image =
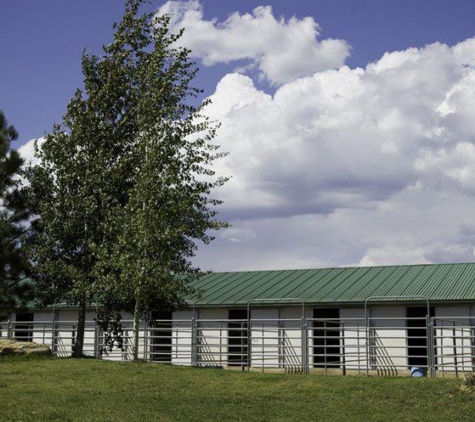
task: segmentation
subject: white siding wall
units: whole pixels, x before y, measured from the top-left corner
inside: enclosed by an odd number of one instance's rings
[[[94,319],[96,318],[96,311],[86,311],[86,323],[84,339],[84,348],[83,350],[85,355],[91,356],[95,356],[95,336],[96,324]]]
[[[258,367],[278,367],[280,362],[279,356],[280,352],[280,346],[279,339],[280,330],[278,321],[279,317],[279,309],[251,309],[252,322],[251,329],[251,365]]]
[[[41,312],[35,312],[33,322],[33,337],[32,339],[34,342],[46,344],[51,347],[52,338],[51,334],[52,320],[53,315],[51,311],[43,311]],[[46,333],[42,330],[48,330]]]
[[[227,327],[228,310],[224,308],[217,308],[215,309],[203,309],[199,311],[198,325],[198,339],[199,343],[197,361],[200,365],[219,366],[227,365],[227,352],[228,348],[227,339],[228,332]]]
[[[374,364],[378,369],[385,370],[389,373],[396,373],[399,369],[407,367],[407,346],[405,338],[407,334],[406,323],[404,319],[406,315],[405,306],[371,306],[371,312],[372,320],[371,334],[374,338],[375,348],[370,348],[370,364]]]
[[[75,328],[77,324],[77,318],[78,314],[77,310],[60,310],[62,311],[57,311],[56,324],[57,329],[55,333],[55,338],[56,352],[58,356],[63,357],[70,356],[72,352],[73,342],[72,338],[77,334]]]
[[[470,327],[470,306],[443,306],[435,308],[435,320],[437,328],[435,330],[436,357],[438,369],[442,371],[451,371],[455,370],[454,363],[457,363],[458,369],[464,371],[471,371],[473,367],[473,361],[472,363],[473,353],[471,347],[472,330]]]
[[[192,325],[193,311],[188,310],[186,311],[179,311],[173,312],[172,337],[172,364],[181,365],[192,365],[192,350],[191,346],[192,338]]]
[[[365,313],[363,308],[340,308],[340,317],[342,320],[343,344],[342,344],[345,356],[344,357],[346,368],[352,370],[361,370],[366,369],[366,336]]]
[[[283,348],[283,354],[284,356],[283,361],[285,368],[292,368],[302,366],[302,324],[301,320],[302,316],[302,311],[301,306],[294,306],[292,307],[284,307],[281,311],[281,317],[286,320],[283,324],[282,338]]]
[[[296,305],[279,308],[256,308],[252,310],[251,342],[250,347],[253,366],[288,368],[302,366],[301,307]],[[436,338],[438,370],[455,371],[455,360],[459,371],[471,371],[474,367],[473,362],[471,318],[475,313],[475,307],[463,306],[436,306],[435,311],[437,326],[435,336],[446,336],[446,339]],[[371,333],[375,338],[370,357],[371,368],[399,372],[408,367],[406,306],[371,305],[372,325]],[[228,309],[224,308],[196,310],[200,346],[197,361],[203,365],[227,366],[228,362]],[[366,334],[363,308],[344,308],[340,309],[342,334],[341,345],[345,352],[344,360],[347,369],[366,369]],[[173,312],[171,354],[173,364],[188,365],[192,364],[192,310]],[[72,337],[77,325],[77,309],[57,310],[55,341],[58,356],[70,356],[72,349]],[[52,310],[34,311],[33,340],[51,346]],[[102,358],[119,360],[132,358],[132,315],[124,314],[124,351],[114,349]],[[88,311],[85,338],[85,354],[94,355],[95,311]],[[140,333],[139,356],[147,359],[150,348],[142,329]],[[312,318],[312,307],[306,307],[306,318]],[[308,333],[312,335],[312,325],[309,320]],[[307,352],[312,353],[312,345],[310,340]],[[309,366],[313,364],[310,357]]]

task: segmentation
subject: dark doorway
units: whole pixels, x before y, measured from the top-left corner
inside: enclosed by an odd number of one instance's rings
[[[154,311],[151,316],[152,320],[150,324],[150,338],[151,336],[150,359],[153,361],[165,363],[171,363],[172,353],[172,312],[164,312]]]
[[[34,313],[17,313],[16,316],[15,331],[14,336],[16,340],[21,341],[33,341],[33,324],[18,324],[24,322],[34,322]]]
[[[234,322],[228,321],[228,366],[247,366],[248,359],[247,354],[248,339],[247,324],[248,326],[247,318],[248,318],[246,309],[231,309],[228,313],[228,320],[237,320]]]
[[[338,308],[317,308],[313,310],[313,318],[320,319],[329,319],[331,320],[313,321],[313,359],[314,367],[322,367],[339,368],[341,360],[340,351],[340,324],[339,320],[340,314]]]
[[[415,366],[424,367],[428,367],[428,352],[427,329],[427,307],[408,307],[406,311],[407,321],[407,327],[408,363],[409,367]],[[430,307],[429,311],[430,317],[434,317],[434,308]]]

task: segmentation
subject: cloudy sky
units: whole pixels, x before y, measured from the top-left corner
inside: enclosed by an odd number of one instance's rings
[[[217,164],[219,173],[232,175],[232,180],[216,194],[225,201],[219,213],[232,223],[232,227],[217,234],[216,242],[200,249],[196,262],[205,269],[226,270],[301,268],[332,266],[475,261],[475,16],[475,1],[359,1],[341,0],[257,2],[243,1],[198,0],[166,3],[152,2],[158,13],[171,13],[173,29],[187,28],[181,42],[191,49],[202,70],[196,82],[213,101],[205,113],[222,123],[217,141],[229,155]],[[42,136],[63,115],[67,101],[81,81],[79,58],[83,47],[96,51],[111,38],[111,23],[122,15],[122,1],[95,2],[88,0],[72,6],[56,0],[24,2],[2,2],[0,9],[8,36],[1,39],[0,106],[22,135],[22,151],[27,158],[31,153],[30,139]]]

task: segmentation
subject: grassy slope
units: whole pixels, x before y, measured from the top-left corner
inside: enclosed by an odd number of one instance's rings
[[[138,420],[322,420],[459,420],[475,418],[475,394],[458,390],[456,380],[440,379],[372,378],[312,375],[308,376],[252,373],[207,369],[182,368],[140,363],[118,363],[91,360],[90,359],[0,359],[0,420],[125,420],[129,421]]]

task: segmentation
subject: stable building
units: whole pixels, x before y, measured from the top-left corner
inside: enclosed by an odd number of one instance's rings
[[[205,275],[194,284],[198,295],[188,298],[188,307],[168,314],[153,314],[151,320],[142,322],[139,352],[141,358],[156,362],[187,365],[269,369],[293,372],[319,371],[345,373],[405,374],[415,367],[433,375],[471,371],[475,363],[475,263],[466,263],[292,270],[213,273]],[[50,344],[55,354],[65,356],[70,354],[75,337],[76,309],[57,306],[52,310],[32,310],[13,315],[0,326],[3,335]],[[108,359],[132,359],[132,317],[124,314],[124,349],[107,352],[102,347],[103,336],[94,322],[95,309],[89,309],[87,321],[85,353]]]

